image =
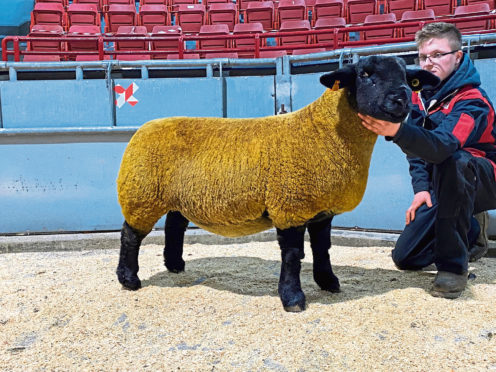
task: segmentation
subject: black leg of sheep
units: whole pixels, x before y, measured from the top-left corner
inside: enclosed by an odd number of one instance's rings
[[[119,281],[126,289],[135,290],[141,288],[141,282],[137,275],[139,269],[138,260],[138,256],[141,243],[144,237],[133,229],[125,221],[121,231],[121,247],[118,267],[116,271]]]
[[[304,240],[305,226],[283,229],[277,229],[277,237],[281,250],[282,260],[278,292],[284,308],[287,312],[298,312],[305,310],[305,296],[301,288],[300,278],[301,262],[300,260],[304,258]]]
[[[329,216],[321,220],[308,222],[308,229],[313,256],[313,273],[314,279],[321,289],[332,292],[340,292],[340,286],[338,278],[334,275],[330,261],[329,250],[331,246],[331,224],[333,216]]]
[[[182,257],[183,251],[184,236],[189,222],[180,212],[172,211],[167,214],[165,226],[165,245],[163,254],[164,256],[164,263],[169,272],[178,273],[184,271],[185,267],[185,263]]]

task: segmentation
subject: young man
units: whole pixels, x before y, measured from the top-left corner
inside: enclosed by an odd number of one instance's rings
[[[398,240],[392,254],[394,262],[399,269],[418,270],[435,262],[438,271],[431,290],[433,296],[448,298],[458,298],[467,284],[468,263],[481,257],[487,252],[487,242],[476,243],[480,230],[485,234],[485,226],[479,226],[473,215],[496,207],[496,130],[494,126],[494,109],[486,94],[480,87],[480,77],[469,57],[461,51],[461,35],[454,25],[447,23],[430,23],[416,34],[420,68],[434,73],[441,81],[440,85],[431,91],[414,92],[412,96],[412,112],[404,123],[394,123],[378,120],[359,114],[363,125],[368,129],[393,141],[407,154],[414,193],[413,201],[406,213],[406,226]]]

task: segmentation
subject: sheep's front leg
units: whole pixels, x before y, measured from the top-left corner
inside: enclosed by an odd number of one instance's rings
[[[304,238],[305,226],[292,228],[282,230],[277,228],[277,237],[281,250],[282,261],[278,291],[282,303],[285,310],[289,312],[299,312],[305,310],[305,296],[301,288],[300,277],[301,264],[300,260],[304,258]]]
[[[180,212],[172,211],[167,214],[165,226],[165,238],[164,259],[164,263],[169,272],[178,273],[184,271],[185,267],[185,263],[182,257],[183,252],[184,236],[189,222]]]
[[[136,290],[141,288],[141,282],[137,274],[139,270],[138,260],[138,256],[141,243],[144,237],[125,222],[124,223],[121,232],[121,245],[119,263],[116,272],[120,283],[127,289]]]
[[[333,216],[326,216],[308,223],[308,229],[313,256],[313,273],[314,279],[321,289],[333,292],[340,292],[340,286],[338,278],[333,273],[330,260],[329,251],[331,244],[331,224]]]

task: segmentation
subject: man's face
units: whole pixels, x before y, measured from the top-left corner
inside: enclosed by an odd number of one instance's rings
[[[419,48],[419,62],[421,68],[430,72],[437,76],[442,81],[448,77],[458,66],[461,60],[463,52],[459,50],[457,51],[451,49],[448,39],[444,38],[432,38],[422,44]]]

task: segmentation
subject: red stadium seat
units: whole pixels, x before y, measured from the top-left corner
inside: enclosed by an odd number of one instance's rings
[[[136,9],[134,5],[114,5],[110,5],[106,14],[106,32],[115,33],[120,26],[132,26],[136,25]]]
[[[152,4],[150,5],[142,5],[140,9],[138,14],[139,20],[139,25],[145,26],[148,32],[151,32],[154,26],[161,26],[170,24],[169,14],[165,5],[157,4]]]
[[[138,40],[133,41],[115,41],[115,51],[130,50],[139,50],[141,51],[148,50],[148,41]],[[147,30],[145,26],[120,26],[114,36],[122,37],[147,36]]]
[[[255,23],[242,23],[236,24],[233,31],[233,35],[249,35],[260,34],[264,32],[262,24],[254,22]],[[236,48],[250,48],[252,51],[238,51],[238,55],[242,58],[253,58],[255,50],[255,37],[249,37],[247,38],[238,38],[234,39],[233,43]],[[264,39],[261,39],[260,45],[264,45],[263,44]]]
[[[108,12],[110,6],[113,5],[135,5],[135,0],[102,0],[102,8],[104,12]]]
[[[218,52],[214,53],[206,53],[205,56],[206,59],[221,58],[235,58],[235,59],[239,58],[238,53],[234,52]]]
[[[260,22],[263,26],[264,30],[268,31],[274,29],[274,6],[272,1],[249,2],[246,11],[246,15],[245,22],[247,23]]]
[[[30,54],[28,55],[24,55],[23,58],[23,62],[60,62],[62,58],[58,55],[42,55]]]
[[[166,5],[166,7],[169,3],[169,0],[140,0],[140,6],[145,5]]]
[[[236,0],[236,3],[238,7],[238,9],[240,13],[246,11],[248,4],[248,3],[256,1],[264,1],[262,0]]]
[[[34,25],[27,37],[61,37],[65,34],[62,26],[58,25]],[[28,41],[28,50],[43,51],[62,51],[62,41]]]
[[[150,59],[150,55],[148,54],[119,54],[115,56],[115,59],[123,61],[135,61],[148,60]]]
[[[234,27],[238,20],[238,14],[235,3],[228,2],[230,3],[211,3],[208,13],[209,19],[209,24],[226,24],[228,27],[230,32],[234,31]]]
[[[216,4],[231,4],[236,5],[230,0],[202,0],[202,4],[205,5],[206,9],[209,10],[211,5]]]
[[[216,25],[205,25],[201,26],[199,34],[201,36],[229,35],[229,29],[227,25],[223,24],[218,24]],[[229,44],[229,40],[226,38],[218,38],[220,39],[199,40],[199,45],[200,49],[218,49],[227,48]]]
[[[389,24],[394,24],[396,21],[396,17],[394,13],[389,13],[385,14],[381,14],[369,15],[365,17],[364,26],[380,25]],[[364,40],[376,39],[393,38],[395,35],[395,28],[388,28],[383,29],[369,30],[361,32],[361,39]]]
[[[454,16],[455,18],[466,17],[474,18],[473,20],[460,22],[460,21],[455,23],[460,32],[465,33],[474,33],[479,31],[486,30],[491,28],[490,24],[491,24],[490,20],[479,20],[477,16],[490,14],[490,6],[486,3],[474,3],[469,5],[461,6],[455,8]]]
[[[88,4],[92,4],[96,6],[98,11],[101,12],[102,10],[102,0],[73,0],[73,3]]]
[[[347,0],[347,6],[346,10],[347,14],[347,22],[353,24],[364,23],[366,15],[377,14],[377,7],[376,0]]]
[[[84,38],[85,37],[95,37],[101,35],[99,26],[91,25],[75,25],[70,27],[69,31],[67,34],[67,51],[79,51],[83,52],[94,51],[94,52],[98,51],[98,41],[93,40],[83,41],[70,41],[72,37]]]
[[[314,28],[316,30],[330,30],[330,32],[316,34],[315,37],[317,43],[330,43],[330,45],[326,47],[327,51],[333,49],[335,37],[333,30],[335,29],[342,28],[344,29],[346,25],[346,20],[342,17],[335,17],[333,18],[321,18],[316,21]],[[340,42],[347,40],[346,33],[339,33],[337,37]]]
[[[94,4],[89,4],[73,3],[68,6],[67,10],[68,22],[68,27],[75,25],[93,25],[100,26],[100,15],[97,6]]]
[[[314,25],[318,19],[327,18],[344,17],[344,9],[343,0],[316,0],[314,7],[313,20]]]
[[[65,27],[66,23],[65,18],[65,12],[64,8],[61,4],[57,3],[46,3],[42,2],[40,3],[36,3],[33,10],[31,14],[31,26],[43,24],[47,25],[59,25]]]
[[[199,4],[180,4],[178,10],[177,15],[176,22],[182,29],[183,33],[198,33],[202,25],[205,24],[206,18],[206,14],[204,5]]]
[[[37,0],[34,2],[39,3],[57,3],[63,6],[63,7],[67,7],[68,3],[68,0]]]
[[[448,15],[451,15],[453,12],[453,4],[452,0],[423,0],[424,8],[427,9],[432,9],[434,12],[436,17]]]
[[[462,0],[462,5],[468,5],[476,3],[487,3],[492,11],[493,10],[496,8],[496,0],[464,0],[463,2]]]
[[[99,55],[95,54],[89,54],[91,55],[83,54],[81,55],[77,55],[75,60],[78,61],[84,62],[89,61],[99,61]],[[104,55],[104,60],[109,60],[111,59],[109,55]]]
[[[164,40],[151,41],[151,50],[170,51],[177,51],[179,46],[179,38],[183,32],[179,26],[155,26],[152,31],[151,36],[154,37],[166,37],[166,39]],[[166,59],[167,54],[155,54],[152,58],[160,59],[165,57]]]
[[[284,21],[295,20],[302,20],[307,18],[307,12],[306,7],[305,0],[280,0],[277,10],[278,18],[278,24],[281,25]]]
[[[310,23],[308,20],[289,20],[282,23],[280,28],[280,32],[303,31],[307,31],[311,30]],[[311,35],[296,35],[294,36],[285,36],[279,38],[279,44],[285,46],[297,44],[307,44],[311,43]]]
[[[170,4],[173,11],[177,11],[180,5],[184,4],[187,5],[198,4],[198,0],[170,0]]]
[[[407,22],[422,21],[435,20],[435,12],[431,9],[425,9],[427,10],[405,11],[403,14],[400,22]],[[403,37],[414,37],[415,33],[422,27],[420,25],[416,27],[402,27],[401,32]]]
[[[305,49],[294,49],[292,53],[292,55],[303,55],[316,53],[325,52],[326,50],[326,48],[307,48]]]
[[[405,11],[411,11],[416,10],[417,4],[417,0],[386,0],[386,13],[391,13],[395,14],[397,20],[400,20],[402,16]]]
[[[281,57],[287,55],[287,51],[285,50],[267,50],[263,51],[260,51],[260,58],[274,58]]]

